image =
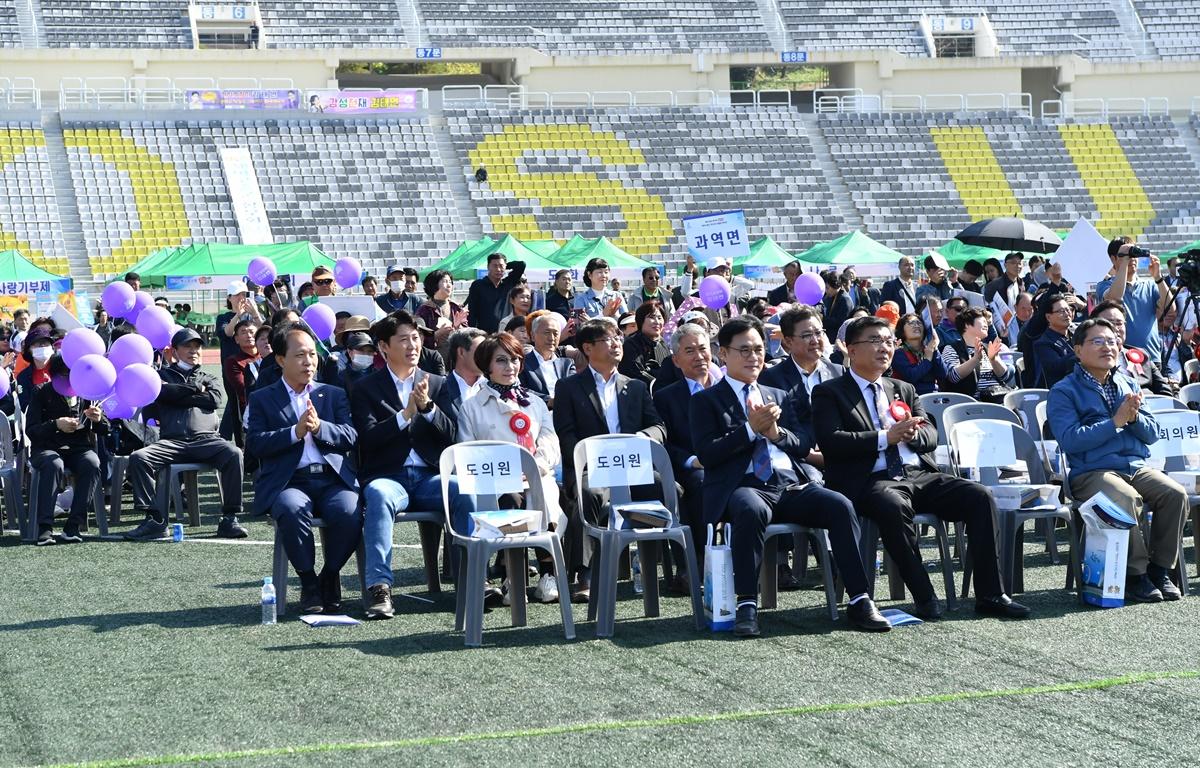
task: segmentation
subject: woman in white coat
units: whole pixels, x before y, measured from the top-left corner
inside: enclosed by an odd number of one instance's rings
[[[534,457],[538,466],[550,525],[561,538],[567,521],[559,502],[559,489],[555,477],[555,469],[561,462],[560,448],[549,411],[541,398],[521,387],[519,381],[524,355],[522,343],[509,333],[500,333],[489,337],[479,344],[474,354],[474,361],[486,380],[486,385],[462,404],[458,422],[458,441],[490,440],[514,443],[526,448]],[[535,591],[536,599],[548,603],[558,600],[557,584],[553,572],[553,563],[548,554],[539,550],[539,578]],[[516,509],[524,505],[524,499],[516,499]],[[505,603],[509,600],[505,581]],[[527,482],[535,482],[534,478],[527,478]]]

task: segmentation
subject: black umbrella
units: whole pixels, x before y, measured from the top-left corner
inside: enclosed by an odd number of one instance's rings
[[[975,222],[957,234],[955,238],[967,244],[1007,251],[1015,251],[1049,253],[1056,251],[1062,244],[1060,237],[1052,230],[1039,222],[1013,217],[1001,217]]]

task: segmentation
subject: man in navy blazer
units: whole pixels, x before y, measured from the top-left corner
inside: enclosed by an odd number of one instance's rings
[[[793,287],[795,281],[801,271],[800,261],[792,261],[783,266],[784,284],[771,289],[768,293],[768,303],[772,306],[777,306],[794,300]]]
[[[272,331],[271,345],[282,372],[281,380],[252,394],[249,402],[246,446],[261,462],[255,486],[255,511],[272,515],[289,560],[297,572],[302,585],[301,609],[302,613],[341,612],[340,570],[358,547],[362,525],[358,507],[358,485],[352,456],[357,440],[345,391],[338,387],[313,382],[319,364],[315,338],[305,323],[289,322]],[[320,517],[325,527],[324,549],[325,563],[319,577],[315,571],[315,551],[311,525],[313,517]]]
[[[441,452],[455,441],[456,427],[449,414],[437,405],[447,380],[418,368],[423,338],[413,317],[401,309],[372,325],[372,335],[388,363],[356,384],[352,392],[351,413],[358,432],[361,462],[360,479],[364,489],[365,508],[364,539],[366,553],[367,619],[388,619],[395,615],[390,593],[393,582],[391,562],[395,514],[408,509],[442,512],[443,502],[439,464]],[[457,480],[450,478],[448,492],[455,529],[467,533],[470,513],[474,511],[473,497],[459,494]]]
[[[488,335],[477,328],[463,327],[453,332],[448,340],[451,370],[445,377],[437,391],[432,395],[438,408],[448,416],[456,428],[462,403],[486,384],[474,361],[474,351]]]
[[[880,303],[891,300],[896,303],[902,316],[909,313],[919,313],[924,307],[918,307],[916,296],[918,285],[915,279],[915,260],[910,256],[903,256],[898,263],[900,276],[884,283],[880,292]]]
[[[703,486],[705,522],[715,524],[723,520],[732,523],[732,549],[737,606],[734,634],[743,637],[758,637],[757,596],[766,529],[771,522],[798,524],[826,529],[834,557],[850,598],[847,616],[856,628],[868,631],[889,631],[890,625],[879,613],[870,598],[868,579],[858,550],[859,528],[852,504],[843,496],[814,483],[802,483],[797,468],[815,445],[808,427],[792,418],[793,410],[785,405],[785,392],[757,384],[765,359],[765,336],[759,320],[742,315],[727,322],[718,333],[719,350],[726,365],[726,376],[720,383],[691,397],[689,416],[694,446],[705,471]]]
[[[559,354],[559,341],[564,322],[561,315],[552,312],[537,316],[532,323],[532,337],[533,349],[525,356],[520,375],[520,383],[527,389],[536,394],[552,408],[555,387],[558,381],[575,374],[575,364],[572,359]]]
[[[759,378],[760,384],[782,390],[793,397],[796,403],[806,409],[809,405],[812,390],[818,384],[840,377],[845,370],[842,366],[832,363],[822,357],[823,335],[821,317],[809,307],[798,306],[790,309],[780,315],[781,343],[784,350],[788,355],[779,363],[763,370]]]

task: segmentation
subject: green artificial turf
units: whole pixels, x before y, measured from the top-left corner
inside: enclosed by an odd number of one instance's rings
[[[1039,539],[1026,541],[1026,602],[1035,610],[1033,620],[1014,622],[975,618],[968,603],[939,623],[868,636],[829,620],[819,588],[780,594],[780,609],[761,613],[764,637],[751,642],[694,630],[687,599],[664,597],[662,617],[645,619],[628,583],[622,584],[615,638],[597,641],[584,606],[575,606],[578,640],[563,640],[557,606],[530,605],[528,627],[509,628],[507,610],[487,614],[483,649],[467,650],[453,630],[453,587],[427,602],[415,525],[397,528],[397,618],[348,628],[311,629],[296,621],[294,578],[289,617],[276,627],[259,625],[258,586],[270,570],[270,526],[251,520],[251,541],[215,542],[210,480],[204,484],[205,518],[182,544],[99,541],[43,549],[18,544],[11,534],[0,542],[0,766],[115,761],[114,765],[357,766],[361,765],[800,764],[1163,764],[1200,756],[1193,712],[1200,692],[1195,654],[1200,598],[1106,611],[1083,607],[1061,588],[1066,566],[1050,564]],[[342,578],[349,611],[359,614],[357,578],[350,566]]]

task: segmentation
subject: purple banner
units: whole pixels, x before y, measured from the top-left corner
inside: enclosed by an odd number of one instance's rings
[[[415,111],[419,106],[418,90],[412,89],[388,89],[368,92],[331,90],[309,91],[305,109],[312,113],[347,114],[373,114]]]
[[[187,90],[187,109],[197,110],[224,109],[290,110],[299,108],[301,96],[299,90],[226,89],[222,90],[208,89]]]

